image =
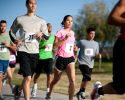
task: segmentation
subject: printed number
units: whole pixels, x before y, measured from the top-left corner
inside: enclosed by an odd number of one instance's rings
[[[73,51],[73,44],[71,44],[67,43],[66,45],[65,52],[70,53],[74,52]]]
[[[7,52],[7,48],[5,47],[6,46],[1,44],[0,47],[0,52]]]
[[[25,36],[25,42],[30,42],[31,43],[32,42],[33,43],[37,41],[35,38],[34,33],[27,33]]]
[[[94,53],[93,49],[88,48],[86,49],[85,50],[85,55],[88,56],[93,56],[94,54]]]
[[[72,46],[70,44],[70,48],[69,51],[72,51]]]
[[[1,45],[0,49],[1,51],[6,47],[4,45]]]
[[[29,35],[29,41],[32,41],[34,39],[34,35]]]

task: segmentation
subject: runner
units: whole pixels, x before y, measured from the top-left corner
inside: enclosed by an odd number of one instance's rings
[[[95,36],[95,28],[91,27],[89,27],[86,29],[87,35],[86,39],[83,39],[79,41],[77,45],[79,49],[78,59],[79,67],[80,70],[83,76],[82,81],[80,88],[80,89],[77,93],[76,95],[78,100],[85,99],[85,91],[89,81],[91,81],[91,78],[92,70],[94,66],[94,61],[95,57],[99,57],[98,58],[102,56],[99,53],[99,46],[98,42],[97,42],[94,40]]]
[[[49,22],[47,25],[48,29],[48,32],[50,36],[48,40],[47,41],[45,40],[41,40],[39,44],[39,60],[38,65],[35,72],[34,78],[33,82],[34,80],[34,84],[31,92],[32,97],[36,97],[37,89],[37,82],[39,77],[42,72],[42,71],[46,73],[47,77],[47,93],[48,93],[50,88],[51,76],[53,70],[52,66],[53,68],[53,54],[52,50],[54,41],[54,35],[52,33],[52,26]]]
[[[62,24],[64,28],[58,31],[55,36],[54,48],[58,48],[57,53],[57,57],[55,66],[57,66],[54,69],[54,77],[50,85],[50,89],[49,93],[48,93],[46,98],[47,100],[51,99],[51,94],[53,89],[56,84],[60,79],[63,71],[65,70],[67,74],[69,81],[69,86],[68,90],[69,96],[69,100],[73,100],[73,97],[75,89],[75,65],[74,54],[73,49],[74,51],[75,34],[72,30],[73,21],[73,17],[70,15],[66,15],[63,20],[61,24]]]
[[[6,73],[8,67],[10,56],[10,50],[15,50],[16,49],[16,45],[12,42],[9,36],[9,33],[6,32],[7,24],[8,23],[4,20],[1,20],[0,23],[0,100],[4,100],[2,96],[2,86],[3,74]]]
[[[46,24],[45,20],[44,20],[36,15],[35,13],[37,5],[37,4],[36,0],[26,0],[27,13],[25,15],[19,16],[15,19],[10,29],[13,34],[16,34],[19,29],[20,40],[16,40],[18,47],[17,53],[19,61],[20,67],[19,74],[21,74],[23,76],[22,87],[18,89],[14,89],[16,90],[20,90],[15,92],[16,93],[20,92],[18,93],[20,94],[22,88],[23,88],[24,98],[26,100],[30,100],[30,88],[31,78],[34,73],[35,68],[38,63],[39,55],[39,42],[43,37],[44,36],[48,35],[47,25]]]
[[[7,80],[8,80],[8,82],[10,86],[12,93],[13,95],[14,91],[14,87],[12,83],[13,74],[16,66],[16,50],[10,50],[11,55],[10,58],[9,63],[9,67],[7,69],[7,75],[4,77],[3,82],[3,87],[5,85]]]
[[[114,46],[113,51],[113,81],[104,85],[103,87],[101,84],[101,82],[96,82],[94,85],[94,87],[91,94],[91,98],[92,100],[96,100],[99,99],[100,95],[109,94],[124,94],[125,92],[125,0],[119,0],[118,2],[112,10],[109,16],[108,21],[109,24],[119,26],[120,28],[120,35],[117,40]]]

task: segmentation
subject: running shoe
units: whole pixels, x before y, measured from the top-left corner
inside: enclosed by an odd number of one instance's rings
[[[79,92],[77,93],[76,94],[77,100],[85,100],[86,99],[85,96],[85,92]]]
[[[98,90],[101,86],[102,88],[101,82],[97,81],[93,86],[93,89],[91,93],[91,100],[99,100],[100,96],[98,93]]]
[[[1,96],[0,97],[0,100],[4,100],[6,99]]]
[[[45,99],[48,100],[52,100],[52,97],[48,95],[48,94],[47,92]]]
[[[21,92],[23,91],[21,91],[19,86],[17,85],[16,85],[13,90],[14,96],[14,100],[19,100],[19,99],[21,95]]]

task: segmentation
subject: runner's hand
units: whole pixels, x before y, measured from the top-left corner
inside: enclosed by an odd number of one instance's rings
[[[41,32],[37,32],[35,35],[37,40],[41,40],[43,33]]]
[[[20,39],[16,39],[14,43],[18,46],[22,44],[22,41]]]

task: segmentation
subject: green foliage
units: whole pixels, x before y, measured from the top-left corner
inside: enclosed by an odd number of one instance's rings
[[[101,62],[101,66],[99,66],[99,62],[96,60],[94,64],[93,73],[97,73],[95,74],[99,73],[103,73],[106,74],[104,73],[111,74],[112,74],[112,62]],[[77,75],[81,74],[80,69],[79,71],[78,63],[76,63],[76,74],[79,74]]]
[[[101,68],[100,72],[112,74],[112,62],[101,62],[101,63],[100,70]],[[93,72],[99,72],[99,62],[96,61],[95,63]]]
[[[77,34],[77,38],[78,40],[82,38],[85,38],[86,30],[87,27],[90,26],[95,27],[96,29],[96,35],[95,39],[98,41],[103,42],[101,43],[105,43],[105,41],[112,42],[115,40],[116,36],[117,32],[118,34],[118,29],[116,27],[109,25],[108,26],[107,19],[107,18],[109,14],[109,12],[107,8],[108,8],[103,0],[96,0],[96,2],[91,3],[84,5],[82,9],[80,10],[79,14],[76,18],[74,26],[74,29]]]

